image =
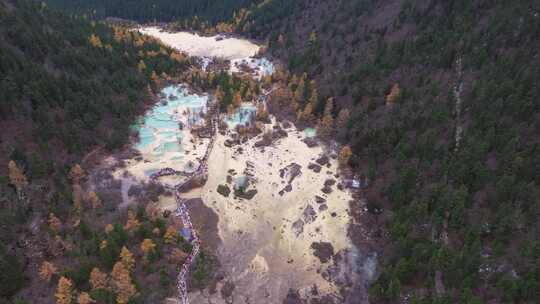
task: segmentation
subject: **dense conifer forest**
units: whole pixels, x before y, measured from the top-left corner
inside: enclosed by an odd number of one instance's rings
[[[348,164],[367,184],[359,200],[367,201],[368,215],[355,215],[357,222],[372,222],[371,245],[380,254],[378,279],[370,285],[371,303],[399,303],[406,297],[410,303],[540,303],[540,56],[540,6],[537,1],[431,0],[419,1],[373,0],[162,1],[87,1],[49,0],[50,5],[98,19],[111,16],[142,21],[177,21],[177,27],[205,31],[214,26],[267,42],[269,55],[282,61],[287,69],[276,77],[283,86],[281,98],[295,105],[290,116],[317,127],[324,140],[335,139],[353,152]],[[1,164],[13,158],[28,180],[49,179],[50,195],[42,200],[57,207],[69,195],[66,180],[70,165],[95,146],[120,147],[126,138],[128,124],[148,97],[142,88],[152,87],[152,72],[172,74],[189,63],[154,57],[144,59],[145,69],[140,68],[139,52],[158,51],[162,47],[147,41],[140,45],[115,41],[114,30],[99,22],[90,22],[78,15],[64,17],[39,4],[0,0],[0,115],[3,127]],[[20,273],[21,261],[5,246],[1,246],[0,297],[10,297],[24,284]],[[2,210],[2,223],[21,223],[33,209],[16,206]],[[17,237],[17,225],[2,225],[2,244],[13,244]],[[14,198],[17,189],[8,188],[7,172],[0,182],[0,186]],[[363,245],[352,224],[349,235]],[[91,40],[92,34],[100,39],[98,48]],[[229,104],[233,94],[225,92]]]
[[[197,16],[202,20],[206,20],[212,23],[227,20],[233,16],[234,12],[241,8],[249,6],[256,1],[250,0],[225,0],[221,1],[205,0],[201,1],[181,0],[177,1],[161,0],[154,1],[146,0],[127,0],[115,1],[93,0],[52,0],[47,1],[52,7],[69,10],[75,12],[85,14],[94,18],[114,17],[132,20],[140,22],[166,22],[187,19]]]
[[[191,66],[186,56],[122,28],[113,28],[100,22],[91,22],[79,16],[70,17],[50,10],[42,3],[20,0],[0,1],[0,126],[2,130],[0,141],[0,186],[0,302],[5,303],[23,287],[32,282],[23,270],[28,268],[28,256],[47,239],[48,232],[27,231],[28,222],[38,219],[40,214],[50,214],[49,223],[54,227],[70,214],[77,187],[70,180],[70,168],[81,161],[83,156],[97,148],[113,150],[123,146],[129,140],[129,127],[135,118],[153,98],[157,75],[177,75]],[[62,230],[62,234],[76,239],[81,231]],[[82,250],[81,257],[96,254],[92,249]],[[83,222],[81,228],[89,239],[91,233]],[[75,281],[75,273],[65,275]],[[94,202],[100,201],[94,196]]]

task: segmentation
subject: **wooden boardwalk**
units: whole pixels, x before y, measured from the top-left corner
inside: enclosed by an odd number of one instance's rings
[[[184,181],[174,186],[174,190],[176,203],[176,210],[174,214],[182,220],[183,226],[191,232],[192,236],[191,245],[192,243],[192,250],[183,264],[180,271],[177,276],[177,281],[178,299],[181,304],[189,304],[187,285],[188,276],[193,263],[200,250],[200,240],[195,230],[194,230],[189,211],[185,203],[187,201],[181,197],[180,190],[187,183],[197,178],[207,179],[208,171],[208,159],[212,151],[214,145],[219,119],[219,111],[215,103],[209,108],[211,134],[210,141],[204,156],[201,160],[198,168],[193,172],[178,171],[172,168],[163,168],[151,175],[151,181],[157,181],[160,177],[176,175],[187,177]]]

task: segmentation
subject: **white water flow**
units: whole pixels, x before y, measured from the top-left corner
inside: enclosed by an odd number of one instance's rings
[[[303,297],[310,297],[315,286],[320,296],[330,294],[339,298],[339,288],[334,281],[349,280],[343,275],[350,271],[349,266],[322,261],[314,255],[312,244],[319,242],[331,243],[335,254],[352,248],[346,231],[350,220],[348,211],[351,194],[345,189],[332,186],[331,192],[321,190],[328,180],[335,179],[338,172],[337,160],[332,159],[317,172],[308,168],[321,156],[328,152],[323,146],[309,147],[302,140],[314,136],[314,130],[298,131],[293,125],[286,130],[287,136],[262,149],[254,147],[256,142],[262,139],[262,134],[234,147],[228,146],[226,142],[234,131],[235,125],[247,123],[255,110],[255,104],[245,104],[232,115],[212,114],[213,131],[211,138],[199,138],[191,133],[193,127],[204,122],[203,116],[212,112],[213,101],[205,94],[193,94],[185,85],[173,85],[163,89],[161,101],[132,127],[139,131],[140,142],[135,146],[143,157],[126,161],[126,167],[115,172],[116,177],[128,176],[139,181],[157,179],[175,193],[174,197],[161,196],[159,203],[160,208],[174,211],[191,234],[193,250],[178,274],[178,292],[174,300],[178,303],[208,303],[263,304],[282,303],[290,289],[298,290]],[[259,52],[259,46],[243,39],[220,37],[203,37],[190,33],[165,33],[154,27],[139,29],[142,33],[154,36],[166,44],[186,52],[192,56],[199,56],[207,63],[216,57],[231,60],[230,73],[245,70],[240,65],[248,66],[249,76],[259,79],[263,75],[273,73],[274,67],[268,59],[252,57]],[[221,241],[215,253],[220,263],[220,272],[225,274],[225,278],[217,284],[217,293],[209,290],[188,291],[189,272],[196,259],[200,246],[204,246],[204,233],[194,230],[186,198],[199,198],[218,215],[217,233]],[[247,190],[256,190],[257,194],[250,200],[237,197],[232,193],[226,197],[216,192],[218,186],[227,185],[233,190],[238,179],[246,179]],[[204,185],[181,195],[176,190],[186,183],[203,175],[208,179]],[[215,131],[220,118],[228,124],[229,130],[224,134]],[[272,117],[272,123],[265,125],[267,131],[280,124]],[[298,174],[292,174],[292,168],[300,168]],[[223,287],[233,285],[233,290],[225,291]],[[222,294],[229,294],[226,300]]]

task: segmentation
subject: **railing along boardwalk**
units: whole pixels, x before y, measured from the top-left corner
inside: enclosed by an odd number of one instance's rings
[[[188,229],[192,235],[192,250],[186,259],[177,276],[177,280],[178,300],[183,304],[189,304],[187,285],[187,279],[192,265],[200,250],[200,240],[196,232],[193,227],[188,209],[185,203],[187,201],[180,196],[180,191],[184,185],[196,178],[201,177],[205,180],[208,174],[208,159],[214,146],[215,139],[217,132],[217,127],[219,119],[219,111],[216,103],[213,103],[209,109],[211,134],[210,141],[204,156],[200,161],[199,167],[193,172],[189,172],[179,171],[172,168],[163,168],[150,176],[151,181],[156,181],[161,177],[166,176],[177,175],[187,177],[184,181],[174,186],[175,199],[177,206],[174,214],[180,218],[184,227]]]

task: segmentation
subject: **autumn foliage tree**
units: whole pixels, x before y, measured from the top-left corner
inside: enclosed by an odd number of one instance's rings
[[[10,183],[15,186],[16,190],[20,194],[22,190],[28,183],[26,177],[23,172],[17,165],[14,160],[10,160],[8,164],[8,167]]]
[[[45,261],[41,264],[39,272],[39,277],[43,280],[49,283],[53,275],[58,273],[58,271],[54,264],[51,263],[51,262]]]
[[[74,205],[73,206],[76,212],[79,213],[80,213],[82,209],[83,195],[84,193],[82,188],[79,183],[74,183],[72,187],[72,193],[73,201]]]
[[[97,35],[93,34],[89,37],[89,41],[91,45],[97,48],[102,48],[103,46],[103,45],[100,38]]]
[[[131,271],[133,268],[135,264],[135,260],[132,253],[130,252],[128,248],[124,246],[125,247],[122,247],[120,254],[120,258],[122,263],[128,271]]]
[[[88,200],[92,209],[96,209],[100,207],[101,207],[102,203],[96,192],[92,191],[91,190],[88,194]]]
[[[128,210],[127,219],[124,229],[129,232],[132,232],[139,228],[141,224],[140,223],[135,214],[132,210]]]
[[[171,226],[169,226],[166,231],[164,237],[166,245],[167,244],[171,244],[176,242],[178,235],[177,229],[175,227]]]
[[[61,230],[62,226],[62,222],[60,220],[54,213],[50,213],[49,216],[48,223],[49,227],[53,232],[57,233]]]
[[[185,252],[178,248],[174,248],[169,257],[169,259],[171,262],[176,264],[184,262],[188,255]]]
[[[328,137],[333,133],[334,127],[334,121],[332,112],[333,110],[333,99],[329,98],[326,103],[323,116],[319,123],[318,128],[318,134],[323,137]]]
[[[386,97],[386,104],[389,105],[393,105],[398,99],[400,95],[401,91],[400,87],[398,83],[395,83],[392,87],[390,92]]]
[[[81,179],[84,178],[85,174],[84,170],[82,168],[79,164],[75,164],[71,169],[69,175],[72,180],[73,183],[76,184],[80,183]]]
[[[89,282],[92,289],[92,290],[101,289],[106,289],[108,284],[107,285],[108,281],[107,274],[102,272],[97,268],[93,268],[90,274]]]
[[[133,297],[136,293],[136,289],[131,279],[129,271],[122,262],[117,262],[114,266],[111,275],[112,280],[111,282],[114,290],[117,296],[116,302],[119,304],[127,304],[131,297]]]
[[[150,239],[144,239],[140,246],[141,249],[144,254],[145,258],[148,258],[148,255],[154,252],[155,252],[156,244]]]
[[[72,302],[73,296],[73,292],[72,288],[73,284],[72,281],[67,278],[63,276],[62,276],[59,281],[55,295],[56,300],[56,304],[71,304]]]
[[[108,223],[105,227],[105,233],[107,234],[111,233],[114,229],[114,226],[113,225],[109,223],[109,225]]]
[[[343,146],[342,149],[341,149],[338,157],[339,165],[343,167],[347,165],[348,165],[350,158],[352,155],[352,151],[350,147],[351,146],[345,145],[347,146]]]
[[[84,292],[80,293],[77,299],[77,303],[80,304],[88,304],[95,303],[95,302],[88,293]]]

